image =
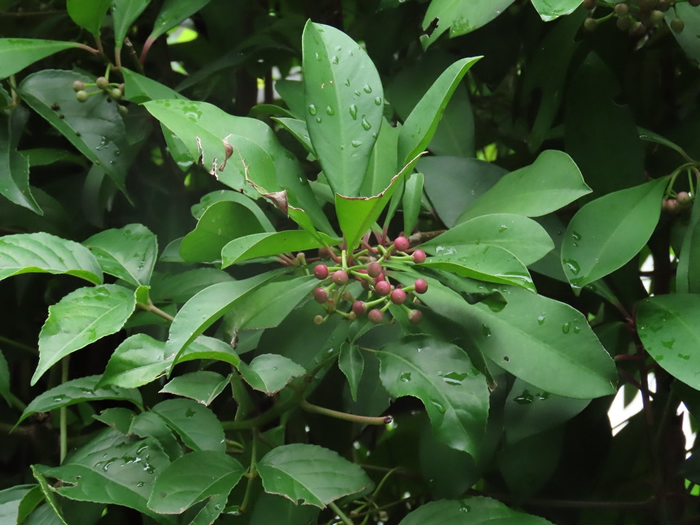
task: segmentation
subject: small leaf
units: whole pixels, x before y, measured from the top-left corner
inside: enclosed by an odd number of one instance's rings
[[[239,366],[239,371],[247,383],[253,388],[263,392],[270,396],[278,392],[288,384],[293,378],[302,376],[307,372],[304,368],[288,358],[281,355],[273,354],[263,354],[254,358],[249,365],[242,362]]]
[[[647,129],[641,127],[637,127],[638,134],[640,139],[644,141],[653,143],[665,146],[675,151],[685,158],[687,155],[685,151],[680,146],[664,137],[661,135]]]
[[[257,467],[266,492],[283,496],[295,503],[301,500],[303,504],[308,504],[323,508],[329,503],[344,496],[357,493],[372,486],[372,482],[361,468],[343,458],[335,452],[316,445],[302,444],[292,444],[278,447],[269,452],[258,462]]]
[[[294,137],[307,151],[309,153],[315,157],[317,156],[312,145],[307,126],[305,121],[295,118],[286,118],[282,117],[278,118],[273,117],[272,120],[276,121]]]
[[[382,383],[393,398],[408,396],[418,397],[423,403],[430,418],[435,437],[452,448],[466,452],[474,458],[478,458],[481,441],[485,432],[489,408],[489,393],[485,377],[474,368],[467,354],[457,346],[430,339],[416,339],[388,345],[376,354],[381,364],[380,375]]]
[[[166,393],[189,398],[207,406],[217,397],[230,382],[230,377],[225,377],[215,372],[209,371],[197,371],[179,376],[173,379],[162,388],[158,393]]]
[[[178,441],[165,420],[152,412],[143,412],[134,417],[126,434],[128,436],[136,435],[142,438],[147,438],[151,437],[157,440],[170,459],[173,460],[182,456],[184,452],[182,446]]]
[[[147,506],[159,514],[180,514],[193,505],[208,498],[215,496],[222,496],[227,497],[230,492],[238,483],[246,471],[239,461],[222,452],[200,451],[187,454],[179,458],[165,468],[156,481]]]
[[[543,21],[548,22],[554,20],[559,17],[571,14],[574,11],[581,5],[582,0],[557,0],[555,3],[547,0],[532,0],[533,5],[539,14]]]
[[[4,115],[0,116],[0,194],[17,205],[27,208],[38,214],[43,215],[42,211],[32,194],[29,182],[29,159],[16,149],[30,113],[20,105],[11,110],[8,117]]]
[[[117,407],[103,410],[99,415],[93,415],[93,418],[118,431],[125,435],[127,435],[136,415],[133,411],[125,408]]]
[[[20,71],[35,62],[65,49],[81,47],[79,43],[73,42],[32,39],[4,38],[6,39],[0,39],[0,78],[6,78]]]
[[[47,412],[54,409],[88,401],[113,400],[127,401],[139,407],[143,406],[142,398],[137,389],[126,389],[116,386],[97,387],[101,376],[90,376],[68,381],[41,394],[31,401],[23,412],[16,425],[37,412]]]
[[[502,13],[512,4],[514,0],[471,0],[467,2],[460,0],[432,0],[423,20],[422,26],[424,31],[428,29],[437,18],[437,26],[430,35],[424,35],[421,39],[424,49],[433,43],[449,28],[449,34],[451,38],[469,33],[485,25]]]
[[[358,386],[360,382],[364,368],[364,359],[360,350],[356,345],[349,344],[345,342],[341,344],[338,361],[338,365],[340,369],[347,378],[351,396],[353,401],[357,401],[357,396]]]
[[[11,406],[10,399],[11,392],[10,389],[10,373],[7,361],[2,352],[0,350],[0,394]]]
[[[74,275],[95,284],[102,284],[102,272],[96,259],[86,248],[77,243],[45,233],[35,233],[31,234],[20,234],[3,236],[0,240],[0,280],[15,275],[26,273],[45,273]]]
[[[102,25],[105,16],[113,0],[93,0],[89,2],[82,0],[67,0],[66,7],[68,13],[70,17],[77,25],[86,29],[93,35],[99,38],[100,29]]]
[[[605,195],[583,206],[572,219],[568,226],[561,249],[561,259],[566,276],[573,287],[580,288],[617,270],[639,253],[651,236],[659,220],[661,209],[661,202],[668,180],[661,178],[644,184]]]
[[[165,0],[156,20],[152,31],[147,40],[154,40],[186,19],[206,6],[210,0]]]
[[[106,336],[119,331],[133,312],[136,304],[133,291],[117,285],[111,284],[92,287],[81,288],[65,296],[57,303],[49,307],[49,315],[39,334],[39,363],[31,381],[32,386],[52,366],[66,356]]]
[[[448,500],[434,501],[421,506],[406,516],[398,525],[461,525],[467,523],[471,525],[552,525],[552,523],[542,518],[517,511],[512,510],[502,503],[496,500],[484,497],[472,497],[458,500]]]
[[[556,150],[546,150],[540,154],[533,164],[517,170],[502,177],[496,184],[473,203],[456,221],[460,223],[477,216],[496,213],[512,213],[532,217],[538,217],[557,210],[562,207],[591,192],[590,188],[586,185],[576,164],[567,154]]]
[[[649,355],[665,370],[678,379],[696,390],[700,389],[700,380],[696,374],[697,368],[696,363],[700,362],[700,295],[692,294],[676,294],[649,298],[638,303],[637,318],[637,332]]]
[[[382,121],[384,99],[383,88],[376,67],[365,51],[348,36],[336,28],[308,21],[304,29],[303,36],[303,68],[305,94],[304,101],[306,107],[304,113],[312,144],[333,192],[348,197],[354,197],[358,195]]]
[[[113,0],[111,9],[113,24],[115,43],[115,48],[120,51],[125,38],[131,26],[134,22],[150,3],[150,0]],[[124,74],[126,69],[122,67],[121,70]]]
[[[218,339],[204,336],[200,336],[189,344],[174,362],[174,364],[195,360],[208,359],[216,360],[228,363],[237,368],[240,363],[240,359],[238,355],[230,345]]]
[[[100,381],[100,386],[109,385],[114,385],[126,388],[136,388],[150,383],[165,373],[172,362],[165,360],[165,343],[156,340],[145,334],[134,334],[122,342],[114,351],[108,363]]]
[[[403,205],[404,231],[408,234],[413,231],[418,219],[422,205],[424,178],[423,173],[413,173],[406,181],[404,189],[404,194],[402,198]]]
[[[234,239],[224,246],[221,251],[222,264],[223,268],[251,259],[287,253],[297,252],[319,248],[325,245],[337,245],[340,240],[321,233],[314,235],[307,231],[301,230],[289,230],[280,232],[255,233]]]
[[[153,407],[152,411],[164,420],[180,437],[185,445],[195,451],[204,451],[225,452],[224,432],[219,421],[213,412],[199,403],[189,399],[174,399],[161,402]]]
[[[399,127],[394,127],[385,117],[382,122],[378,137],[371,154],[368,168],[363,181],[359,195],[370,197],[380,194],[390,184],[398,169],[397,150],[398,138],[400,130]]]

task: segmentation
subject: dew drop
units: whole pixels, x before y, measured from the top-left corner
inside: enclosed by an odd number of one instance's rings
[[[569,259],[567,259],[563,261],[564,264],[571,274],[576,275],[578,275],[580,271],[580,267],[578,263],[576,261]]]
[[[308,110],[311,115],[316,115],[317,113],[317,109],[315,105],[314,104],[310,104],[308,107]]]
[[[370,122],[365,118],[363,118],[361,124],[364,130],[370,130],[372,126]]]
[[[501,225],[498,230],[499,233],[502,233],[509,229],[508,228],[506,225]]]
[[[482,325],[482,332],[484,336],[489,337],[491,336],[491,329],[485,323],[483,324]]]
[[[569,322],[567,322],[563,324],[561,329],[564,334],[568,334],[569,333],[571,328],[571,323]]]
[[[362,142],[357,140],[353,140],[351,143],[352,147],[357,148],[361,146],[362,144]]]
[[[345,85],[349,87],[351,84],[349,77],[348,79],[346,79]]]
[[[326,113],[329,115],[334,115],[335,113],[334,109],[329,105],[326,108]]]
[[[543,325],[545,323],[546,319],[544,315],[540,315],[539,317],[538,315],[537,321],[539,325]]]
[[[380,97],[376,97],[374,100],[375,105],[380,106],[382,105],[382,98]]]
[[[335,55],[333,55],[331,61],[332,63],[337,65],[339,62],[339,57]]]
[[[321,123],[322,122],[322,118],[320,117],[316,117],[316,119],[315,119],[317,123]]]
[[[356,120],[357,118],[358,111],[358,107],[354,104],[351,104],[349,108],[349,112],[352,118]]]
[[[367,84],[366,83],[363,87],[364,92],[369,94],[370,93],[372,92],[372,88]]]
[[[572,232],[572,235],[573,239],[577,241],[581,239],[581,235],[577,232]]]
[[[400,375],[400,381],[403,382],[410,382],[411,380],[411,373],[409,372],[405,372]]]

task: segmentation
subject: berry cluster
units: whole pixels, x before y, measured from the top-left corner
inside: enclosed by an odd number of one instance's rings
[[[662,209],[666,212],[672,214],[677,214],[690,207],[693,202],[694,198],[691,194],[685,191],[681,191],[677,193],[675,198],[669,198],[664,200],[662,204]]]
[[[700,6],[700,0],[625,0],[619,3],[602,0],[584,0],[582,4],[592,12],[584,23],[584,28],[589,31],[594,31],[599,24],[610,19],[615,19],[617,27],[623,31],[627,31],[632,35],[640,37],[646,34],[650,29],[658,27],[664,22],[666,12],[673,8],[675,13],[675,5],[684,1],[694,7]],[[681,33],[686,25],[677,15],[669,24],[670,29],[677,33]],[[598,8],[611,8],[612,11],[598,18],[594,16]]]
[[[423,294],[428,290],[428,283],[420,277],[410,286],[402,287],[397,283],[392,283],[391,277],[382,263],[390,258],[420,264],[426,260],[426,253],[419,249],[413,250],[409,255],[410,243],[406,237],[399,236],[388,249],[381,246],[373,250],[366,249],[355,255],[356,264],[348,265],[344,253],[339,266],[331,266],[321,263],[316,265],[313,270],[314,276],[324,284],[314,289],[312,293],[315,300],[324,306],[327,315],[317,315],[314,319],[315,324],[321,324],[332,314],[337,313],[349,319],[353,319],[366,315],[373,324],[381,324],[384,320],[384,315],[391,304],[400,305],[406,310],[409,321],[414,324],[420,322],[422,315],[420,310],[410,308],[406,305],[417,301],[416,294]],[[351,280],[358,281],[368,293],[364,301],[356,298],[346,289]],[[333,252],[326,249],[320,254],[338,259]],[[343,311],[343,303],[350,306],[349,311]]]
[[[73,89],[76,93],[76,99],[80,102],[86,102],[90,96],[93,96],[103,92],[113,100],[118,101],[122,99],[124,92],[124,84],[110,83],[106,77],[103,76],[96,79],[96,83],[85,83],[81,81],[75,81],[73,84]],[[128,113],[128,109],[124,105],[117,105],[120,114],[124,116]],[[89,91],[86,88],[96,87],[98,89]]]

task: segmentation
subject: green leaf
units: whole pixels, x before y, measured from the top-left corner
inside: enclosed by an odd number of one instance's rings
[[[277,122],[285,129],[312,155],[316,156],[309,134],[307,126],[305,121],[295,118],[276,118],[271,119]]]
[[[681,293],[700,293],[700,273],[696,271],[700,262],[700,199],[695,195],[693,206],[690,218],[681,246],[676,274],[676,292]]]
[[[268,525],[273,523],[277,525],[309,525],[317,522],[317,518],[320,511],[317,507],[305,505],[298,505],[283,497],[266,493],[261,491],[261,493],[254,503],[250,511],[250,525]]]
[[[575,11],[581,4],[583,0],[556,0],[553,2],[549,0],[532,0],[533,5],[539,14],[543,21],[548,22],[553,20],[561,16],[568,15]]]
[[[239,366],[239,371],[247,383],[253,388],[265,393],[269,396],[273,395],[278,392],[288,384],[293,378],[302,376],[307,372],[304,368],[290,359],[281,355],[273,354],[263,354],[254,358],[249,365],[241,362]]]
[[[85,167],[85,160],[81,155],[75,154],[65,150],[49,148],[31,148],[33,149],[22,150],[21,152],[28,160],[30,167],[34,167],[45,166],[61,162],[74,163]]]
[[[29,159],[16,149],[30,113],[21,106],[16,106],[7,117],[4,115],[0,116],[0,160],[0,194],[15,204],[29,209],[42,216],[44,214],[32,194],[29,182]]]
[[[376,354],[381,364],[380,377],[383,385],[394,398],[409,396],[417,397],[422,401],[430,418],[434,434],[437,439],[453,448],[467,453],[474,458],[478,458],[481,441],[485,432],[489,408],[489,393],[485,377],[474,368],[467,354],[457,346],[431,339],[416,339],[388,345]]]
[[[217,320],[221,317],[243,297],[275,276],[273,271],[244,280],[219,283],[204,289],[189,300],[178,312],[170,328],[169,338],[166,344],[166,355],[169,360],[173,356],[176,363],[183,349],[200,335]]]
[[[447,68],[433,84],[409,115],[400,131],[398,143],[398,158],[400,163],[406,163],[426,148],[433,137],[443,113],[457,87],[466,73],[481,57],[474,57],[461,59]]]
[[[25,496],[37,486],[35,485],[28,485],[18,485],[0,491],[0,521],[9,525],[14,525],[21,522],[18,520],[20,504]]]
[[[591,192],[590,188],[586,185],[576,164],[567,154],[556,150],[546,150],[540,154],[534,163],[503,176],[494,186],[475,201],[456,221],[460,223],[477,216],[496,213],[512,213],[532,217],[538,217],[557,210],[562,207]]]
[[[214,413],[209,409],[197,402],[189,399],[170,399],[153,406],[152,411],[164,420],[180,437],[185,445],[195,451],[204,451],[225,452],[224,432],[219,421]]]
[[[649,298],[638,303],[637,316],[637,332],[648,353],[662,368],[681,381],[697,390],[700,389],[700,380],[696,374],[697,368],[695,363],[700,362],[700,295],[692,294],[676,294]]]
[[[165,343],[156,340],[145,334],[134,334],[122,342],[114,351],[108,363],[100,381],[100,386],[109,385],[115,385],[126,388],[136,388],[150,383],[164,374],[172,363],[165,359]]]
[[[176,274],[154,274],[151,283],[150,297],[154,303],[167,302],[183,303],[187,301],[196,294],[209,286],[223,282],[229,282],[234,279],[227,273],[214,268],[200,268]]]
[[[89,401],[112,400],[127,401],[139,407],[143,406],[142,398],[138,390],[121,388],[117,386],[97,387],[101,377],[96,375],[68,381],[44,392],[32,400],[23,412],[17,423],[18,425],[27,418],[38,412],[47,412],[54,409]]]
[[[423,173],[413,173],[406,181],[404,189],[404,194],[402,198],[403,205],[404,231],[408,234],[413,231],[418,219],[422,205],[424,178]]]
[[[240,358],[231,345],[224,342],[218,339],[204,336],[200,336],[187,346],[185,349],[173,363],[174,365],[192,360],[211,359],[228,363],[237,368],[240,363]]]
[[[32,39],[5,38],[0,40],[0,78],[6,78],[20,71],[35,62],[63,50],[67,49],[80,47],[80,43],[72,42]]]
[[[61,507],[56,496],[49,485],[49,484],[44,475],[40,471],[39,465],[31,465],[31,470],[34,477],[37,481],[46,502],[45,508],[50,508],[53,512],[52,516],[56,521],[62,525],[69,525],[65,520]]]
[[[95,284],[102,284],[102,272],[96,259],[86,248],[77,243],[45,233],[34,233],[32,234],[20,234],[3,236],[0,240],[0,280],[16,275],[27,273],[39,273],[66,274],[76,276]]]
[[[379,194],[390,184],[398,169],[397,152],[397,148],[399,132],[399,128],[393,126],[385,117],[382,122],[378,137],[371,154],[369,165],[360,190],[360,196],[374,196]]]
[[[131,410],[119,407],[104,409],[100,414],[93,415],[93,418],[118,431],[125,435],[128,434],[133,421],[136,414]]]
[[[108,9],[112,3],[112,0],[94,0],[87,2],[80,0],[67,0],[66,7],[68,14],[75,24],[86,29],[93,35],[98,38],[103,21]]]
[[[662,178],[647,183],[608,194],[588,203],[578,211],[569,224],[562,244],[561,259],[566,276],[573,287],[580,288],[617,270],[639,253],[651,236],[658,222],[661,210],[661,203],[668,179]]]
[[[304,102],[304,86],[303,81],[298,81],[287,79],[282,79],[275,82],[275,88],[289,108],[292,113],[298,118],[303,119],[305,118],[306,108]]]
[[[154,40],[182,22],[187,18],[196,13],[201,9],[208,4],[210,0],[165,0],[156,20],[152,31],[147,40]]]
[[[365,51],[354,41],[338,29],[309,21],[305,26],[303,36],[303,68],[306,109],[304,113],[312,144],[333,192],[348,197],[354,197],[358,195],[382,121],[384,97],[381,81],[375,66]]]
[[[199,451],[187,454],[179,458],[165,468],[156,481],[147,506],[159,514],[180,514],[193,505],[208,498],[215,496],[227,496],[240,480],[245,472],[245,468],[235,459],[222,452]],[[225,507],[221,506],[220,511]]]
[[[687,3],[679,3],[667,11],[665,15],[666,24],[670,24],[673,19],[679,18],[685,22],[685,28],[681,33],[671,32],[678,43],[688,57],[696,62],[700,62],[700,43],[698,40],[698,34],[700,34],[700,13],[693,6]]]
[[[134,22],[150,3],[150,0],[113,0],[111,10],[115,42],[115,47],[118,53],[121,49],[125,38],[131,26]],[[120,68],[123,73],[126,71],[125,68]]]
[[[122,67],[121,70],[123,74],[125,87],[124,94],[124,99],[140,104],[151,100],[168,99],[187,99],[183,95],[161,83]],[[139,2],[144,0],[135,0]]]
[[[358,386],[360,382],[364,368],[364,359],[358,346],[345,342],[341,344],[338,361],[338,365],[340,369],[347,378],[351,396],[353,401],[357,402],[357,396]]]
[[[266,492],[283,496],[295,503],[301,500],[303,504],[308,504],[323,508],[329,503],[344,496],[357,493],[372,486],[372,482],[359,466],[348,461],[333,451],[315,445],[303,444],[292,444],[278,447],[269,452],[258,462],[257,467]]]
[[[493,499],[482,497],[474,497],[457,500],[448,500],[434,501],[421,506],[406,516],[398,525],[461,525],[467,523],[473,525],[553,525],[548,521],[539,517],[512,510],[502,503]],[[468,513],[468,518],[464,515]]]
[[[152,438],[135,441],[112,429],[106,429],[96,434],[90,442],[84,445],[61,466],[52,468],[40,465],[35,468],[45,476],[58,479],[61,483],[52,490],[69,499],[120,505],[132,508],[158,520],[158,515],[149,510],[146,504],[156,478],[170,462],[158,442]]]
[[[207,406],[217,397],[230,382],[230,377],[225,377],[215,372],[209,371],[198,371],[179,376],[173,379],[162,388],[158,393],[166,393],[189,398]]]
[[[514,255],[526,266],[538,261],[554,248],[554,244],[545,230],[536,222],[528,218],[513,214],[493,214],[480,216],[462,223],[442,234],[421,245],[422,249],[431,254],[438,255],[446,255],[454,250],[453,256],[459,256],[462,246],[479,245],[496,246],[509,251]]]
[[[425,32],[437,18],[437,26],[429,36],[425,35],[420,38],[425,49],[433,43],[449,28],[449,34],[450,38],[466,34],[485,25],[502,13],[512,4],[514,0],[472,0],[467,2],[460,0],[432,0],[423,19],[422,27]]]
[[[0,395],[10,404],[11,391],[10,390],[10,373],[7,361],[1,350],[0,352]]]
[[[74,81],[89,83],[94,82],[93,78],[73,71],[43,70],[26,77],[18,87],[18,93],[29,106],[46,120],[77,148],[88,160],[102,168],[121,191],[126,195],[125,178],[140,145],[131,145],[128,140],[124,122],[118,111],[115,103],[108,103],[105,95],[90,96],[86,102],[79,102],[71,88]]]
[[[152,437],[158,441],[171,460],[181,457],[184,453],[182,445],[178,441],[165,420],[152,412],[143,412],[134,417],[126,434],[128,436],[135,435],[144,438]]]
[[[325,245],[338,245],[341,239],[330,237],[321,233],[314,235],[307,231],[301,230],[288,230],[280,232],[255,233],[233,239],[224,246],[221,251],[222,267],[223,268],[251,259],[287,253],[297,252],[319,248]]]
[[[93,287],[81,288],[65,296],[57,303],[49,307],[49,315],[39,334],[39,349],[40,359],[31,381],[32,386],[52,366],[63,358],[101,338],[119,331],[133,312],[135,304],[134,292],[118,285],[110,284]]]
[[[638,126],[637,129],[639,138],[644,141],[665,146],[675,151],[685,158],[688,154],[680,146],[659,134],[644,128]]]
[[[131,224],[119,229],[112,229],[100,232],[84,241],[83,245],[89,248],[98,261],[103,272],[123,280],[137,286],[149,284],[158,252],[157,237],[147,228],[140,224]]]
[[[227,190],[219,190],[207,194],[201,197],[200,202],[192,206],[191,210],[193,215],[196,219],[200,220],[204,213],[213,205],[219,202],[233,202],[247,208],[255,217],[265,231],[272,232],[276,231],[270,220],[265,213],[260,207],[256,201],[238,192]]]

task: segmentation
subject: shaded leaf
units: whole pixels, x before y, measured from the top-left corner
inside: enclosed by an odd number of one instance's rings
[[[532,0],[533,5],[539,14],[543,21],[547,22],[555,19],[561,16],[568,15],[577,9],[582,2],[582,0],[557,0],[553,2],[546,0]]]
[[[124,92],[124,99],[138,104],[152,100],[167,99],[186,99],[183,95],[163,84],[125,68],[122,67],[121,70],[123,74],[125,87]],[[134,0],[140,2],[145,0]]]
[[[29,159],[16,149],[30,112],[21,106],[17,106],[6,116],[0,116],[0,194],[15,204],[29,209],[38,214],[43,215],[42,211],[31,192],[29,181]]]
[[[303,251],[330,245],[337,245],[340,240],[321,233],[314,235],[307,231],[301,230],[289,230],[280,232],[255,233],[234,239],[227,243],[221,250],[222,268],[248,260],[256,258]]]
[[[376,141],[370,157],[369,165],[361,186],[360,191],[360,196],[374,196],[379,194],[390,184],[398,169],[397,150],[399,131],[399,127],[393,127],[388,120],[384,118]]]
[[[484,497],[474,497],[457,500],[444,500],[431,502],[421,506],[403,519],[398,525],[463,525],[467,518],[470,525],[553,525],[548,521],[539,517],[512,510],[502,503],[496,500]],[[468,519],[464,514],[468,512]]]
[[[357,400],[358,387],[364,370],[364,359],[361,352],[357,346],[352,344],[342,343],[340,349],[338,364],[339,368],[347,378],[351,396],[355,403]]]
[[[8,404],[11,404],[10,399],[10,373],[7,361],[4,356],[1,350],[0,352],[0,395],[5,399]]]
[[[676,274],[676,292],[681,293],[700,293],[700,273],[696,269],[700,267],[700,200],[696,194],[690,218],[681,246]]]
[[[175,274],[154,274],[151,283],[150,295],[153,303],[164,302],[168,302],[183,303],[187,301],[197,293],[211,285],[234,280],[229,274],[220,270],[213,268],[199,268]]]
[[[173,460],[183,455],[183,448],[164,419],[152,412],[143,412],[134,417],[126,434],[129,436],[134,435],[144,438],[153,438],[157,440],[170,459]]]
[[[95,0],[88,2],[81,0],[66,0],[66,9],[71,19],[78,25],[86,29],[92,34],[99,38],[100,29],[107,11],[112,3],[112,0]]]
[[[224,433],[220,423],[215,414],[209,409],[197,402],[189,399],[173,399],[160,402],[152,408],[152,412],[162,418],[180,437],[185,445],[195,451],[204,451],[225,452]]]
[[[130,28],[133,23],[145,9],[149,4],[151,0],[113,0],[111,10],[115,42],[115,47],[118,51],[121,49],[125,38]],[[121,72],[125,72],[125,68],[121,68]]]
[[[5,78],[18,72],[35,62],[65,49],[81,47],[77,42],[58,41],[33,39],[5,38],[0,40],[0,78]]]
[[[148,38],[150,40],[154,40],[182,22],[208,4],[210,0],[165,0],[154,24],[154,28]]]
[[[127,435],[132,424],[133,420],[136,415],[133,411],[125,408],[117,407],[103,410],[100,414],[93,415],[93,418],[118,431],[125,435]]]
[[[437,18],[437,26],[429,36],[425,35],[420,39],[425,49],[430,45],[449,28],[449,34],[450,38],[469,33],[488,23],[502,13],[512,4],[514,0],[473,0],[466,2],[459,0],[432,0],[423,20],[422,27],[425,32]]]
[[[270,396],[276,393],[286,386],[293,378],[302,376],[307,372],[304,368],[290,359],[281,355],[273,354],[262,354],[254,358],[249,365],[242,362],[239,366],[239,371],[247,383],[253,388],[263,392]]]
[[[225,362],[230,364],[235,367],[238,367],[240,360],[239,356],[230,345],[218,339],[204,336],[200,336],[187,346],[174,362],[176,364],[193,360],[206,359],[211,359]]]
[[[413,173],[406,181],[404,189],[404,194],[402,199],[404,223],[403,231],[407,234],[413,231],[418,219],[422,205],[424,178],[423,173]]]
[[[230,381],[230,377],[225,377],[215,372],[209,371],[197,371],[176,377],[166,384],[159,392],[171,394],[189,398],[207,406],[220,394]]]
[[[100,381],[100,386],[109,385],[115,385],[127,388],[136,388],[150,383],[165,373],[172,362],[165,360],[165,343],[154,339],[146,334],[134,334],[122,342],[115,350],[110,358]]]
[[[26,495],[37,486],[27,484],[25,485],[17,485],[0,491],[0,521],[9,525],[14,525],[20,522],[18,519],[20,503]]]

